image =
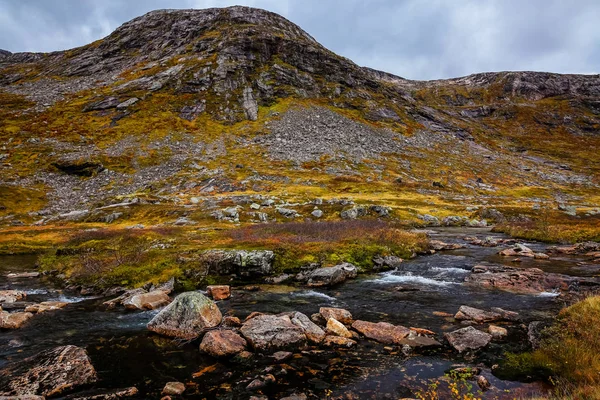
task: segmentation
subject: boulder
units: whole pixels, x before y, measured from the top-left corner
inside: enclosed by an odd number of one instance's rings
[[[331,336],[327,336],[324,340],[322,344],[328,347],[342,347],[349,348],[354,346],[358,343],[357,342],[351,339],[345,337],[339,336],[335,336],[329,335]]]
[[[303,344],[307,338],[302,328],[293,324],[289,316],[285,315],[278,316],[272,315],[259,315],[249,320],[243,324],[240,330],[242,334],[253,348],[260,351],[269,351],[288,347]]]
[[[217,301],[221,300],[225,300],[231,297],[231,293],[230,288],[228,285],[211,285],[206,287],[206,289],[208,296],[210,296],[213,300]]]
[[[159,312],[148,324],[148,329],[162,335],[184,339],[193,339],[199,336],[207,329],[215,327],[219,325],[222,319],[222,315],[216,304],[199,292],[186,292],[177,296],[173,302]]]
[[[325,332],[317,325],[308,318],[305,314],[299,312],[295,312],[290,315],[291,322],[302,329],[308,340],[316,344],[321,343],[325,337]]]
[[[466,247],[464,244],[454,243],[447,243],[437,240],[430,240],[429,242],[430,248],[436,251],[452,250],[465,248]]]
[[[504,339],[507,335],[507,329],[504,328],[499,326],[493,325],[489,325],[488,330],[489,333],[491,334],[492,338],[497,340]]]
[[[96,372],[85,350],[79,347],[68,345],[46,350],[34,356],[6,366],[0,372],[0,395],[38,395],[50,397],[59,395],[64,392],[80,386],[92,383],[97,380]]]
[[[502,256],[510,257],[521,256],[533,258],[535,257],[535,253],[529,248],[528,247],[521,244],[516,244],[511,248],[505,249],[499,252],[498,254]]]
[[[255,250],[251,251],[237,250],[210,250],[203,253],[200,260],[207,265],[209,274],[218,275],[230,275],[234,274],[243,277],[255,277],[269,275],[272,271],[272,267],[274,259],[274,252],[266,250]]]
[[[393,325],[389,323],[383,322],[374,323],[365,321],[357,320],[352,325],[351,327],[366,337],[385,344],[401,344],[403,339],[409,335],[411,331],[407,327]]]
[[[32,313],[28,312],[19,312],[11,313],[4,311],[0,311],[0,329],[17,329],[22,327],[33,315]]]
[[[357,268],[353,265],[349,263],[343,263],[333,267],[317,268],[308,274],[308,286],[314,287],[331,286],[344,282],[348,279],[354,279],[357,275]]]
[[[134,310],[138,309],[141,310],[150,310],[158,308],[169,304],[170,300],[169,296],[161,290],[157,290],[150,292],[137,294],[124,301],[123,304],[127,309]]]
[[[328,334],[347,338],[351,338],[353,337],[349,330],[341,323],[333,318],[329,318],[327,322],[326,330]]]
[[[140,288],[129,290],[125,292],[116,298],[107,301],[102,304],[106,306],[111,309],[118,305],[122,305],[127,302],[133,297],[139,294],[147,293],[146,289]]]
[[[350,209],[342,211],[339,216],[343,219],[355,219],[361,217],[366,216],[368,211],[367,208],[361,206],[357,206]]]
[[[492,335],[478,330],[470,326],[468,327],[462,328],[452,332],[444,333],[446,339],[452,347],[456,349],[460,354],[466,350],[478,350],[488,345],[492,339]]]
[[[236,333],[230,330],[214,330],[206,333],[204,336],[200,345],[200,351],[208,354],[214,357],[229,357],[244,351],[246,347],[246,340]]]
[[[501,266],[486,266],[476,265],[465,279],[466,284],[483,287],[499,289],[516,293],[533,294],[540,293],[545,291],[564,290],[568,290],[570,285],[579,282],[587,282],[594,283],[588,278],[581,278],[552,273],[547,273],[537,268],[520,268]]]
[[[354,321],[351,313],[344,309],[338,308],[324,307],[319,308],[319,313],[323,318],[325,322],[332,318],[346,325],[351,325]]]
[[[53,301],[40,302],[42,303],[30,305],[25,308],[25,312],[34,313],[44,313],[42,312],[57,310],[63,308],[69,304],[67,302]]]
[[[464,320],[469,321],[473,321],[479,323],[497,321],[502,319],[502,315],[498,313],[487,311],[463,305],[459,309],[459,311],[455,314],[454,318],[461,321]]]
[[[168,382],[164,387],[161,394],[167,396],[178,396],[182,394],[183,394],[186,389],[185,384],[184,384],[180,382]]]
[[[5,303],[13,303],[20,300],[24,299],[26,297],[26,293],[22,291],[16,290],[0,290],[0,304]]]

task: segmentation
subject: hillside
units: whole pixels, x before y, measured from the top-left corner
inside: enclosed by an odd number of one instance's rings
[[[154,11],[124,24],[106,38],[73,50],[42,54],[1,52],[0,57],[0,225],[48,225],[59,221],[112,222],[118,209],[120,222],[171,223],[182,217],[211,221],[224,207],[239,205],[239,222],[283,218],[275,212],[259,217],[247,204],[272,198],[281,203],[306,204],[316,199],[348,199],[323,206],[324,218],[336,218],[349,201],[390,207],[392,217],[415,223],[456,216],[480,220],[475,211],[490,207],[512,214],[535,214],[537,209],[562,210],[581,216],[598,213],[600,176],[600,76],[566,75],[532,72],[483,73],[449,80],[413,81],[363,67],[324,48],[298,26],[273,13],[243,6],[222,9]],[[144,207],[113,206],[131,201]],[[306,218],[310,209],[298,214]]]

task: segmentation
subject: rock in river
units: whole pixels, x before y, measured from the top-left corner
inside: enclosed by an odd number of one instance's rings
[[[278,316],[272,315],[259,315],[249,320],[242,325],[241,330],[242,334],[253,348],[260,351],[266,351],[284,348],[295,345],[303,344],[306,340],[306,336],[303,329],[293,324],[289,316],[285,315]]]
[[[19,312],[11,313],[4,311],[0,311],[0,329],[17,329],[22,327],[33,315],[32,313],[28,312]]]
[[[186,339],[193,339],[197,337],[207,329],[215,327],[219,325],[222,319],[222,315],[216,304],[199,292],[185,292],[176,297],[174,301],[158,313],[148,324],[148,329],[165,336]]]
[[[14,290],[0,290],[0,304],[5,303],[13,303],[17,301],[21,300],[26,297],[26,293],[22,291]]]
[[[459,310],[454,317],[457,320],[462,320],[473,321],[479,323],[497,321],[502,319],[502,315],[499,313],[487,311],[463,305],[459,309]]]
[[[207,294],[214,300],[216,301],[223,300],[227,299],[231,297],[231,293],[230,286],[226,285],[209,285],[206,289]]]
[[[351,325],[354,321],[351,313],[346,310],[341,308],[321,307],[319,310],[320,315],[324,318],[325,322],[329,320],[329,318],[333,318],[338,321],[346,325]]]
[[[365,321],[357,320],[352,324],[352,328],[364,335],[366,337],[385,344],[402,344],[402,339],[406,338],[411,332],[407,327],[393,325],[385,322],[374,323]]]
[[[327,286],[332,286],[343,282],[349,279],[354,279],[357,275],[357,267],[349,263],[343,263],[333,267],[317,268],[308,275],[308,286],[316,287]]]
[[[340,322],[336,320],[333,318],[329,318],[327,322],[327,324],[326,329],[328,334],[347,338],[351,338],[353,337],[349,330]]]
[[[451,332],[443,334],[453,348],[454,347],[459,353],[461,353],[466,350],[477,350],[488,345],[492,339],[492,335],[478,330],[470,326]]]
[[[96,373],[85,350],[79,347],[68,345],[46,350],[36,355],[3,368],[0,372],[0,395],[40,395],[49,397],[58,395],[73,388],[95,382],[97,378]]]
[[[123,305],[128,309],[133,310],[137,309],[142,310],[144,309],[149,310],[155,309],[164,306],[170,302],[170,298],[164,291],[160,290],[156,290],[151,292],[145,293],[140,293],[133,296],[123,302]]]
[[[200,345],[200,351],[204,352],[214,357],[227,357],[232,356],[245,350],[246,346],[246,340],[236,333],[231,330],[215,330],[207,332],[204,336]]]
[[[309,319],[306,315],[299,312],[295,312],[290,315],[291,321],[293,324],[301,328],[309,341],[317,344],[322,342],[326,335],[324,331],[317,325]]]
[[[63,308],[69,304],[67,302],[53,301],[45,301],[47,302],[42,302],[38,304],[34,304],[26,307],[25,311],[29,313],[42,313],[48,311],[52,311],[57,310]]]

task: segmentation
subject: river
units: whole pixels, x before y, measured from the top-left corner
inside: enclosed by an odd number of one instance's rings
[[[356,398],[398,398],[414,396],[416,390],[425,390],[430,380],[442,377],[449,368],[459,365],[482,366],[484,375],[495,389],[478,396],[490,399],[540,394],[545,388],[543,384],[502,380],[493,375],[490,367],[501,360],[504,350],[519,351],[527,349],[525,329],[510,325],[508,339],[502,343],[493,343],[477,357],[464,358],[446,346],[439,350],[421,352],[407,357],[401,352],[364,339],[352,350],[309,349],[297,352],[283,367],[275,365],[269,357],[256,356],[248,362],[218,361],[199,352],[197,341],[190,343],[175,342],[150,333],[144,326],[158,311],[132,312],[105,309],[101,303],[107,299],[75,296],[64,293],[50,282],[34,278],[10,279],[5,276],[10,272],[35,271],[35,256],[1,256],[0,261],[0,289],[18,289],[27,291],[27,302],[59,300],[71,303],[63,309],[36,315],[19,330],[0,332],[0,367],[51,347],[70,344],[85,347],[100,378],[98,386],[103,388],[138,387],[141,398],[160,398],[160,392],[166,381],[186,382],[185,398],[230,399],[247,399],[253,394],[244,388],[255,377],[270,370],[278,380],[263,391],[270,398],[277,399],[293,393],[305,393],[316,398],[347,396],[350,392]],[[479,263],[517,265],[497,255],[499,249],[468,245],[463,249],[446,251],[405,261],[397,271],[363,276],[334,288],[317,290],[288,286],[266,286],[260,291],[233,290],[233,298],[217,303],[223,313],[243,318],[253,311],[276,313],[287,311],[300,311],[310,316],[324,306],[346,308],[355,318],[375,322],[381,321],[433,330],[442,342],[442,333],[462,327],[450,318],[437,316],[441,312],[454,314],[462,304],[484,309],[499,307],[520,313],[524,323],[553,316],[560,308],[554,293],[521,295],[466,286],[463,281],[471,267]],[[585,276],[587,271],[579,269],[577,257],[565,257],[549,260],[525,259],[518,267],[537,267],[546,271]],[[465,235],[483,238],[487,236],[506,237],[484,229],[444,228],[436,231],[431,238],[451,242],[467,243],[462,239]],[[545,251],[546,244],[527,243],[534,251]]]

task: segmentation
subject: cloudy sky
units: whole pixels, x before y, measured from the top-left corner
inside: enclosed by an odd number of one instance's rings
[[[362,65],[390,72],[411,79],[432,79],[462,76],[477,72],[509,70],[537,70],[566,73],[600,73],[600,0],[330,0],[33,0],[0,0],[0,48],[12,51],[52,51],[77,47],[106,36],[122,23],[153,9],[221,7],[238,4],[263,8],[283,15],[300,26],[328,48]]]

